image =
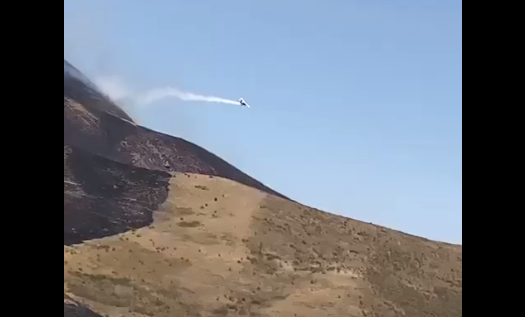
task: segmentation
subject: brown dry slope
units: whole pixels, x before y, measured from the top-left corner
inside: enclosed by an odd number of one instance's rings
[[[111,316],[363,316],[462,316],[462,246],[431,241],[392,230],[315,210],[274,194],[262,187],[258,188],[247,178],[236,181],[231,173],[227,178],[200,174],[171,172],[120,160],[111,155],[120,151],[94,152],[72,141],[67,143],[65,135],[64,156],[64,316],[72,317]],[[82,121],[98,112],[76,101],[84,109],[90,109],[79,116],[68,114],[68,120],[78,120],[68,131],[85,128],[81,133],[100,133],[108,138],[119,129],[89,129],[90,123]],[[124,122],[129,122],[115,113],[112,118]],[[168,153],[163,146],[156,146],[159,153]],[[105,141],[101,136],[92,146]],[[199,164],[207,163],[201,156]],[[65,122],[68,108],[65,103]]]
[[[64,224],[80,232],[88,227],[108,230],[106,237],[64,247],[64,276],[65,294],[102,315],[117,316],[384,316],[462,316],[462,286],[461,247],[429,241],[391,230],[318,211],[226,179],[193,174],[172,174],[154,172],[99,158],[78,149],[68,148],[65,166],[73,157],[77,164],[90,167],[89,173],[80,174],[65,184],[65,202],[76,198],[78,209],[92,216],[79,222],[86,228],[77,225],[75,217],[65,217]],[[107,195],[104,190],[90,191],[96,174],[96,188],[113,188],[118,181],[119,194]],[[92,204],[99,200],[101,209],[89,209],[81,204],[83,196]],[[134,223],[138,229],[121,230],[121,225]],[[138,206],[126,205],[131,201]]]

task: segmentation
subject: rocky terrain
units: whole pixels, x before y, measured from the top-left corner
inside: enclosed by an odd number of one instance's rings
[[[187,141],[136,125],[128,115],[103,95],[77,70],[65,60],[64,65],[64,317],[113,316],[294,316],[311,317],[334,316],[448,316],[462,316],[462,247],[428,240],[378,226],[331,214],[302,205],[276,192],[205,150]]]

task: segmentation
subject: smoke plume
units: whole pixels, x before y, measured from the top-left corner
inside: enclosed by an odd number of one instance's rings
[[[169,98],[174,98],[185,101],[191,101],[217,103],[236,105],[240,105],[238,101],[213,96],[209,96],[183,91],[179,89],[170,87],[164,88],[157,88],[148,90],[144,92],[136,92],[131,89],[121,80],[118,77],[113,76],[109,77],[101,77],[96,79],[95,82],[98,87],[113,100],[117,102],[125,100],[132,103],[137,106],[145,106]]]
[[[217,103],[230,104],[235,105],[239,105],[238,101],[231,100],[223,98],[212,96],[201,95],[189,92],[186,92],[176,88],[166,87],[168,88],[157,89],[153,89],[142,94],[138,95],[136,100],[139,105],[145,105],[159,101],[168,98],[176,98],[180,100],[187,101],[195,101]]]

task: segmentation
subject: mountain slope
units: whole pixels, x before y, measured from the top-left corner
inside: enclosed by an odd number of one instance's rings
[[[64,108],[64,317],[127,316],[293,316],[311,317],[334,316],[462,316],[462,247],[416,237],[393,230],[326,213],[294,202],[268,188],[214,155],[191,143],[138,126],[117,106],[102,95],[80,74],[71,77],[65,63]],[[70,92],[69,78],[75,78],[75,93]]]
[[[137,125],[119,107],[109,100],[88,82],[83,76],[70,70],[71,65],[64,60],[64,144],[73,146],[115,161],[145,168],[169,172],[196,173],[227,178],[281,197],[286,197],[249,176],[212,153],[188,141],[151,130]]]
[[[69,245],[92,239],[124,232],[131,229],[147,226],[152,222],[152,212],[166,200],[170,175],[166,172],[142,169],[112,161],[71,146],[64,146],[64,245]]]
[[[461,316],[461,247],[433,242],[391,230],[322,212],[222,178],[211,178],[201,175],[176,173],[169,179],[168,194],[164,202],[152,213],[153,221],[148,226],[65,248],[65,271],[66,291],[106,315],[115,316],[132,311],[138,316],[218,316],[222,315],[271,316],[406,316]]]

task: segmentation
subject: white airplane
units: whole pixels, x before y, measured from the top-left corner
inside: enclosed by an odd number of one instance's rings
[[[245,102],[243,98],[240,98],[239,101],[240,105],[244,107],[250,108],[250,106]]]

